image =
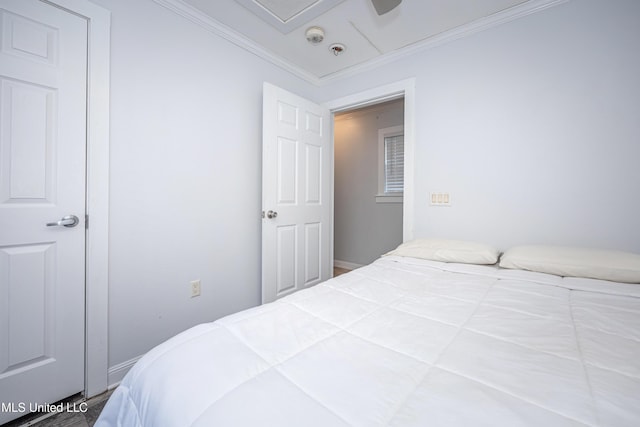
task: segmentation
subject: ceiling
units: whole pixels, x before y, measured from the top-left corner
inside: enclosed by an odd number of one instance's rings
[[[380,63],[403,54],[508,21],[567,0],[405,0],[397,7],[383,16],[378,16],[370,0],[154,0],[202,24],[215,27],[216,32],[222,31],[226,38],[258,54],[314,83]],[[309,44],[304,34],[310,26],[320,26],[325,32],[324,41],[316,45]],[[336,56],[328,47],[335,43],[343,44],[346,48],[342,54]]]

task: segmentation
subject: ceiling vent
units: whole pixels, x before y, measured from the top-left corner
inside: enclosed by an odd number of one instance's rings
[[[272,26],[284,34],[288,33],[315,19],[344,1],[346,0],[234,0],[252,12],[264,21]]]

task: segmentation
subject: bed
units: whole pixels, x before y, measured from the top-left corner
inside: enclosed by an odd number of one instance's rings
[[[452,257],[450,251],[440,251],[444,256],[421,256],[409,246],[383,257],[369,265],[281,299],[185,331],[150,351],[134,366],[111,397],[95,426],[516,426],[640,426],[640,285],[621,281],[634,281],[637,271],[628,272],[628,264],[640,271],[639,255],[629,254],[618,281],[556,275],[535,264],[522,264],[517,256],[503,258],[502,267],[490,256],[469,264],[469,253]],[[588,265],[590,276],[601,277]]]

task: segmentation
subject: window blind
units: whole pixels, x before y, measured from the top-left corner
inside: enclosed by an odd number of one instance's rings
[[[384,193],[392,193],[403,192],[404,168],[404,135],[398,135],[396,136],[389,136],[384,138],[384,149],[385,153],[384,170],[385,175],[384,188]]]

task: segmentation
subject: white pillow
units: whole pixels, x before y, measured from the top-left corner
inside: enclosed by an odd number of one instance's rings
[[[384,255],[393,255],[418,258],[444,262],[450,262],[474,264],[494,264],[498,261],[499,251],[487,245],[471,242],[443,239],[416,239],[402,244],[392,251]]]
[[[514,247],[508,250],[501,256],[500,267],[514,269],[521,269],[563,276],[592,278],[625,283],[640,283],[640,254],[629,253],[625,252],[566,247],[534,245]]]

